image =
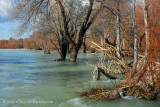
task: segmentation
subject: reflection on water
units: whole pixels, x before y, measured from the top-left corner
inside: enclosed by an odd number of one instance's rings
[[[100,84],[105,84],[105,85],[109,84],[109,80],[102,78],[102,80],[98,82],[93,80],[91,75],[92,67],[86,65],[84,61],[86,61],[92,64],[96,64],[99,58],[102,54],[100,53],[96,55],[89,55],[89,53],[85,54],[81,53],[79,54],[78,59],[76,63],[69,63],[68,60],[64,62],[55,62],[54,60],[58,57],[58,53],[54,52],[50,55],[44,55],[42,51],[28,50],[0,50],[0,107],[40,107],[38,106],[47,107],[88,107],[86,104],[92,99],[84,98],[80,98],[73,92],[81,91],[80,82],[86,85],[93,86]],[[100,106],[102,107],[111,106],[115,107],[119,106],[123,107],[131,106],[135,107],[140,106],[145,106],[149,107],[153,106],[155,107],[160,105],[159,101],[152,101],[150,102],[142,100],[136,99],[128,100],[130,99],[118,99],[115,101],[111,101],[107,102],[103,101],[98,101],[89,106],[94,107]],[[45,104],[25,103],[4,103],[4,101],[19,101],[17,100],[28,101],[28,100],[35,101],[52,101],[52,103]]]

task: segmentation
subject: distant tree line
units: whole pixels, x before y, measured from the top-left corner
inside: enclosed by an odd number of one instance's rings
[[[39,50],[43,50],[45,44],[43,40],[44,38],[43,34],[38,32],[33,32],[33,34],[28,37],[30,38],[21,39],[23,38],[17,39],[15,39],[11,37],[9,40],[0,40],[0,49],[32,49]],[[47,36],[48,39],[47,44],[50,50],[58,50],[57,43],[54,43],[55,39],[55,38],[52,37],[54,36]]]
[[[8,40],[0,40],[0,49],[10,49],[23,48],[23,46],[24,40],[22,39],[18,39],[18,40],[11,38]]]

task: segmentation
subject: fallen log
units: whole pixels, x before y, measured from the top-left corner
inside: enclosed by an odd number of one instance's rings
[[[100,72],[105,76],[110,79],[118,79],[116,77],[112,76],[108,73],[105,72],[102,68],[98,67],[98,71],[97,75],[98,79],[97,80],[101,79],[100,78],[100,73],[98,72]]]

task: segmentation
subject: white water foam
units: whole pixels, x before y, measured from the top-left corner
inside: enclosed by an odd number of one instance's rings
[[[121,97],[121,98],[126,99],[132,100],[130,99],[136,99],[136,97],[134,96],[124,96],[122,90],[120,90],[119,93]]]
[[[86,105],[88,104],[84,104],[82,103],[82,99],[85,99],[83,98],[73,98],[75,99],[71,99],[67,101],[60,104],[59,107],[67,107],[65,106],[70,107],[91,107]]]

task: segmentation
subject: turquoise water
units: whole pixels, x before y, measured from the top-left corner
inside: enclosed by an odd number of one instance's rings
[[[81,53],[79,54],[78,59],[76,63],[70,63],[68,60],[64,62],[55,62],[54,60],[59,56],[57,52],[54,52],[50,55],[44,55],[42,51],[28,50],[0,50],[0,107],[105,107],[109,106],[110,107],[118,107],[116,106],[123,107],[160,107],[160,100],[152,101],[147,101],[139,99],[134,99],[124,98],[118,99],[114,101],[98,101],[88,106],[86,105],[93,100],[86,98],[81,98],[75,93],[84,90],[80,87],[82,82],[86,87],[90,86],[90,87],[99,85],[103,84],[107,85],[111,82],[103,77],[102,77],[101,81],[94,81],[91,75],[91,71],[94,69],[88,65],[83,61],[87,61],[88,63],[95,64],[97,63],[98,59],[102,54],[100,53],[93,55],[89,53],[85,54]]]

